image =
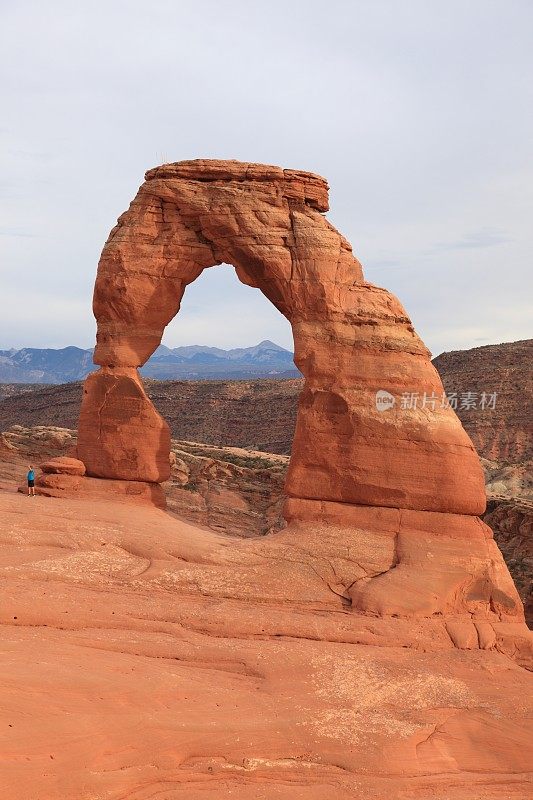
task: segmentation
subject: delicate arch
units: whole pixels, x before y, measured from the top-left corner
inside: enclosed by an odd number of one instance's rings
[[[345,238],[327,221],[328,189],[325,179],[309,173],[241,162],[199,160],[165,165],[149,171],[137,195],[108,237],[99,263],[93,306],[98,328],[94,361],[102,368],[87,378],[81,412],[78,451],[91,476],[158,482],[168,478],[169,430],[145,394],[137,370],[159,346],[165,326],[178,312],[184,289],[207,268],[222,263],[233,264],[240,280],[261,290],[292,324],[296,363],[304,377],[286,491],[293,498],[471,514],[481,513],[484,505],[483,474],[474,448],[452,410],[441,406],[442,383],[400,302],[388,292],[364,281],[362,269]],[[401,409],[398,402],[384,413],[376,407],[376,391],[387,390],[398,400],[403,392],[434,394],[439,400],[433,409]]]

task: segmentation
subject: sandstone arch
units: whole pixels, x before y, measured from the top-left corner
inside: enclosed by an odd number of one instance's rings
[[[169,431],[145,395],[137,371],[159,345],[165,327],[178,311],[184,290],[204,269],[224,262],[233,264],[241,281],[257,288],[289,319],[293,329],[296,363],[305,376],[287,485],[289,497],[478,515],[484,508],[483,476],[474,448],[452,410],[439,407],[443,387],[424,347],[399,301],[386,291],[366,282],[349,243],[323,216],[328,207],[328,185],[322,177],[308,173],[236,161],[197,161],[172,163],[150,170],[136,197],[111,232],[100,258],[93,305],[98,327],[95,361],[102,368],[87,379],[80,421],[79,454],[91,476],[157,482],[168,478]],[[399,398],[403,391],[438,396],[435,408],[403,410],[398,406],[383,413],[376,410],[375,393],[383,387]]]
[[[459,648],[479,639],[479,647],[494,647],[496,640],[476,631],[471,620],[523,621],[522,605],[490,531],[476,516],[485,509],[484,478],[476,452],[452,409],[441,406],[442,383],[400,302],[387,291],[367,283],[346,239],[323,216],[328,206],[327,182],[316,175],[261,165],[222,161],[191,161],[165,165],[149,171],[129,209],[119,219],[102,251],[94,293],[94,312],[99,326],[94,360],[101,368],[86,379],[79,426],[78,452],[89,476],[130,481],[133,492],[142,480],[154,486],[169,476],[169,429],[146,395],[137,371],[159,344],[166,324],[177,314],[185,287],[206,268],[224,262],[233,264],[241,281],[261,289],[292,324],[296,362],[305,377],[286,487],[286,538],[307,543],[325,562],[338,564],[332,573],[340,595],[358,611],[380,616],[453,616],[447,631]],[[402,409],[398,400],[404,391],[437,398],[434,406]],[[375,403],[377,390],[386,389],[398,399],[394,407],[380,412]]]
[[[347,243],[325,220],[326,185],[316,176],[230,162],[192,162],[153,170],[104,247],[95,290],[99,371],[87,378],[79,428],[79,452],[90,475],[127,481],[51,474],[51,478],[75,478],[60,485],[81,500],[22,518],[22,499],[1,492],[3,526],[5,678],[11,685],[15,674],[22,688],[6,708],[9,724],[7,778],[16,796],[40,796],[183,797],[376,798],[380,797],[501,798],[529,796],[531,755],[527,726],[529,707],[527,674],[510,660],[531,669],[531,635],[524,626],[521,604],[489,528],[474,515],[483,508],[483,488],[478,459],[452,411],[440,408],[376,410],[375,390],[442,392],[440,381],[397,299],[365,282]],[[220,260],[233,262],[243,279],[261,287],[292,321],[298,362],[305,375],[288,489],[287,528],[273,535],[236,541],[176,520],[152,508],[139,509],[100,500],[139,490],[134,479],[160,481],[168,471],[168,429],[145,395],[136,370],[158,343],[165,324],[177,310],[184,286],[206,266]],[[27,761],[29,719],[33,736],[31,764]],[[155,482],[139,488],[158,495]]]

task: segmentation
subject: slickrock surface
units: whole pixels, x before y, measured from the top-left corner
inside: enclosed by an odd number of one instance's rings
[[[171,440],[171,477],[164,485],[168,511],[182,519],[217,531],[247,538],[283,528],[282,508],[284,499],[284,481],[289,460],[286,456],[233,448],[223,448],[192,442]],[[496,541],[504,557],[524,605],[527,623],[533,629],[533,516],[531,472],[525,467],[518,470],[508,467],[500,468],[495,463],[483,460],[487,482],[488,504],[483,519],[493,530]],[[22,481],[29,462],[39,464],[45,456],[60,456],[76,447],[77,431],[42,426],[31,429],[16,427],[0,435],[0,485],[9,488]],[[72,486],[53,492],[39,477],[37,491],[58,496],[72,495]]]
[[[531,788],[531,674],[518,664],[528,659],[522,627],[504,622],[510,610],[477,599],[462,613],[361,614],[349,604],[355,586],[371,585],[371,575],[393,576],[393,510],[360,509],[360,524],[340,531],[324,524],[324,518],[264,538],[241,540],[195,527],[157,510],[113,502],[32,498],[0,491],[0,561],[2,574],[1,641],[0,797],[6,800],[132,800],[193,798],[381,800],[387,798],[457,800],[527,798]],[[419,566],[438,569],[444,555],[461,542],[451,534],[436,551],[426,538],[417,543]],[[406,601],[405,589],[391,589],[391,599]]]

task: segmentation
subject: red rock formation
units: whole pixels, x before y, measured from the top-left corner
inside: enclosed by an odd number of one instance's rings
[[[173,439],[171,455],[171,480],[164,484],[168,510],[183,519],[234,536],[252,537],[265,534],[283,527],[282,511],[284,498],[283,493],[288,457],[233,448],[218,448],[190,442],[177,442]]]
[[[85,465],[78,459],[66,456],[60,456],[48,460],[41,465],[41,472],[53,474],[62,474],[74,476],[81,476],[85,475]]]
[[[170,474],[170,431],[168,425],[157,412],[145,393],[141,380],[135,368],[104,368],[89,375],[84,384],[83,397],[79,424],[78,453],[90,476],[156,483],[166,480]]]
[[[446,391],[455,392],[458,400],[457,413],[480,455],[493,461],[511,463],[524,462],[533,458],[533,369],[533,339],[478,347],[463,351],[453,351],[440,354],[433,362],[441,375]],[[474,399],[471,404],[465,403],[463,408],[461,401],[466,392]],[[484,392],[487,402],[480,402]]]
[[[168,510],[186,521],[234,536],[253,537],[284,527],[282,517],[283,487],[289,457],[234,448],[220,448],[196,443],[173,440],[171,454],[171,479],[163,485]],[[526,466],[518,473],[508,467],[500,469],[493,466],[487,469],[489,499],[483,520],[494,532],[494,538],[503,555],[524,606],[526,621],[533,628],[533,507]],[[54,470],[73,461],[76,466],[82,463],[61,454],[72,449],[76,440],[76,431],[41,427],[26,429],[18,427],[0,435],[0,487],[4,478],[6,487],[18,483],[26,472],[28,463],[38,463],[44,455],[49,458],[40,468]],[[144,502],[162,506],[163,499],[153,484],[92,479],[88,481],[62,481],[57,474],[37,478],[37,494],[58,497],[73,497],[96,496]],[[471,521],[461,519],[465,532],[470,528],[474,533],[474,540],[479,541],[479,530],[471,526]],[[434,557],[426,563],[419,558],[420,569],[425,575],[434,563]],[[448,569],[443,558],[439,568]],[[419,577],[413,583],[415,592]]]
[[[86,380],[80,420],[78,452],[90,476],[153,482],[169,476],[169,430],[145,394],[136,371],[159,345],[165,326],[178,311],[185,288],[206,268],[226,261],[233,264],[241,281],[259,288],[292,323],[296,362],[305,377],[285,493],[290,497],[285,515],[292,528],[321,519],[343,539],[346,529],[363,527],[379,551],[389,541],[379,574],[353,575],[348,596],[354,609],[375,614],[473,613],[483,606],[513,620],[523,619],[522,608],[502,560],[481,523],[471,517],[485,510],[484,476],[473,446],[453,411],[440,403],[444,387],[399,301],[388,292],[367,283],[347,241],[326,221],[327,185],[319,176],[272,167],[234,162],[193,161],[165,165],[148,172],[138,194],[111,233],[101,256],[94,294],[94,311],[98,324],[95,361],[102,368]],[[433,404],[404,409],[399,403],[383,412],[376,404],[376,392],[381,388],[398,396],[414,392],[434,398]],[[384,531],[376,528],[376,520],[388,520]]]
[[[37,626],[45,627],[40,650],[57,687],[66,624],[63,605],[77,609],[60,680],[69,703],[53,704],[39,718],[38,764],[25,777],[20,767],[25,740],[14,737],[7,787],[39,785],[52,798],[102,792],[115,796],[181,792],[198,799],[210,791],[247,798],[404,797],[503,798],[511,785],[524,794],[532,755],[526,732],[529,678],[521,666],[531,666],[531,638],[525,626],[522,605],[489,529],[476,516],[485,506],[483,474],[472,444],[452,410],[439,406],[443,384],[397,299],[366,282],[346,240],[321,215],[327,207],[327,184],[315,175],[235,162],[186,162],[153,169],[104,246],[93,301],[99,329],[95,359],[102,368],[88,379],[81,410],[78,453],[91,477],[69,476],[75,480],[154,485],[170,473],[168,430],[144,393],[136,371],[159,344],[164,327],[177,312],[185,287],[207,267],[229,261],[243,281],[259,288],[293,324],[296,361],[305,378],[287,484],[286,529],[265,537],[241,540],[193,527],[156,510],[109,503],[65,500],[51,530],[35,532],[33,516],[22,532],[23,550],[17,549],[21,509],[36,508],[33,499],[0,497],[7,528],[4,537],[10,603],[1,612],[26,630],[13,636],[4,669],[24,683],[17,697],[17,723],[27,719],[35,671],[22,669]],[[377,409],[377,390],[435,395],[435,407]],[[61,712],[55,750],[66,753],[65,763],[42,769],[42,759],[51,738],[50,720]],[[86,648],[92,648],[90,679],[73,698],[73,678]],[[48,791],[42,774],[67,775],[58,791]],[[59,530],[75,531],[68,557]],[[88,713],[88,698],[105,699]],[[77,735],[82,720],[91,742]]]
[[[159,345],[165,327],[178,311],[185,288],[206,268],[224,262],[233,264],[242,282],[259,288],[292,323],[296,362],[306,379],[300,400],[287,491],[292,497],[466,514],[484,511],[483,474],[470,441],[451,409],[394,409],[380,414],[374,400],[379,389],[442,396],[442,384],[399,301],[390,294],[364,281],[360,265],[347,242],[322,215],[328,206],[326,182],[318,176],[274,167],[236,162],[195,161],[170,164],[149,171],[134,201],[110,234],[100,259],[94,297],[94,312],[98,322],[95,362],[104,368],[89,378],[80,417],[79,454],[91,476],[157,481],[168,476],[168,432],[139,388],[134,403],[121,403],[125,388],[117,389],[117,403],[107,394],[110,379],[127,374],[131,386],[136,382],[135,369],[144,363]],[[139,436],[139,417],[150,416],[149,433]]]
[[[487,527],[471,516],[290,499],[286,510],[289,526],[275,535],[242,539],[204,529],[148,507],[146,493],[157,485],[47,472],[42,477],[60,484],[37,492],[62,499],[32,498],[0,489],[0,571],[2,579],[0,683],[6,688],[0,706],[0,794],[2,800],[169,797],[301,800],[380,800],[384,797],[418,800],[503,800],[528,797],[532,779],[531,704],[531,640],[521,621],[520,604]],[[70,460],[57,457],[75,442],[75,431],[19,429],[0,436],[0,472],[5,457],[7,474],[19,475],[31,453],[62,470]],[[223,463],[184,451],[175,443],[174,478],[224,487]],[[66,491],[64,480],[80,482]]]
[[[0,570],[2,581],[0,683],[4,690],[0,707],[0,795],[3,800],[149,800],[237,798],[241,800],[525,800],[531,793],[533,749],[530,733],[533,676],[515,662],[527,664],[525,631],[504,621],[497,598],[492,610],[484,584],[469,601],[457,581],[457,557],[473,562],[469,548],[482,556],[486,530],[474,524],[458,516],[449,537],[426,526],[443,515],[446,528],[453,516],[410,511],[401,526],[397,508],[333,508],[325,503],[322,511],[273,536],[237,539],[193,526],[152,508],[74,497],[53,501],[0,491]],[[350,610],[350,596],[365,595],[365,603],[386,602],[373,589],[380,580],[393,582],[395,571],[403,574],[383,615]],[[410,548],[412,573],[408,579],[401,566],[393,569],[397,527],[401,527],[399,549]],[[412,613],[428,580],[436,598],[423,617]],[[466,612],[450,613],[455,590],[469,606]],[[409,613],[393,616],[387,613],[400,603]]]
[[[533,502],[524,498],[511,497],[489,497],[486,514],[484,520],[494,532],[496,539],[511,573],[524,605],[525,616],[530,628],[533,628]]]

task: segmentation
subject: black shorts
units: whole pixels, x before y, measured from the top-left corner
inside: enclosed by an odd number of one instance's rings
[[[35,481],[33,479],[31,480],[28,479],[28,486],[29,488],[33,488],[35,485]]]

